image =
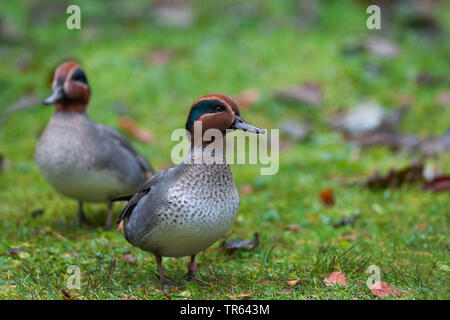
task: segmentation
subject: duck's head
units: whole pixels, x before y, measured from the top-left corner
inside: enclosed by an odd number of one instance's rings
[[[86,76],[82,69],[80,68],[79,64],[73,61],[68,61],[59,65],[54,74],[52,85],[52,94],[42,102],[47,105],[54,104],[57,111],[66,112],[77,112],[82,113],[86,111],[90,96],[91,93]]]
[[[264,130],[248,123],[241,117],[239,108],[235,101],[226,95],[220,94],[208,94],[196,100],[191,107],[186,124],[186,129],[191,134],[192,140],[194,136],[194,122],[201,121],[202,135],[209,129],[219,129],[224,135],[227,130],[240,130],[258,133],[264,133]]]

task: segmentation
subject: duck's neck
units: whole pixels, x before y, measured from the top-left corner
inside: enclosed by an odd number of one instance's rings
[[[228,166],[226,159],[226,155],[224,146],[219,147],[210,144],[206,145],[197,146],[191,145],[190,151],[184,159],[183,163],[187,164],[202,165],[224,165]]]
[[[55,112],[67,113],[69,114],[74,113],[85,114],[87,109],[88,105],[87,103],[79,103],[71,101],[69,102],[59,102],[55,103]]]

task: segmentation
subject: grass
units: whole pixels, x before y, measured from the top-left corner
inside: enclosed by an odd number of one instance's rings
[[[239,215],[229,231],[229,238],[251,238],[254,232],[260,233],[260,246],[253,250],[229,254],[219,249],[220,241],[198,255],[199,275],[204,284],[188,283],[184,289],[166,292],[159,290],[154,257],[129,245],[120,233],[101,229],[107,205],[87,205],[87,217],[96,228],[76,228],[76,203],[54,192],[41,176],[33,160],[34,147],[53,110],[48,106],[12,114],[0,128],[0,152],[10,163],[0,176],[0,299],[63,299],[62,288],[78,299],[224,299],[250,292],[253,299],[375,299],[365,283],[370,274],[364,273],[371,264],[381,267],[381,280],[406,291],[399,299],[449,299],[449,193],[426,193],[417,184],[390,190],[374,191],[346,185],[339,181],[364,179],[378,169],[383,172],[406,165],[419,156],[408,152],[395,152],[383,147],[360,150],[357,146],[345,143],[339,134],[328,129],[327,118],[339,109],[349,108],[362,101],[375,100],[389,108],[396,107],[403,96],[413,97],[412,108],[402,123],[400,130],[422,136],[443,134],[449,127],[450,109],[436,105],[435,96],[448,87],[449,44],[444,35],[421,37],[415,32],[393,24],[385,33],[402,47],[400,56],[393,59],[374,58],[366,54],[347,56],[343,52],[346,47],[373,34],[365,28],[366,10],[356,2],[330,1],[321,6],[318,25],[304,31],[299,30],[294,1],[248,1],[246,5],[233,1],[219,3],[195,1],[196,23],[186,29],[154,27],[142,7],[145,1],[126,7],[140,19],[119,19],[117,7],[103,2],[79,1],[82,12],[82,31],[68,31],[65,26],[65,7],[47,22],[33,24],[29,7],[18,1],[0,4],[2,16],[25,36],[21,43],[1,43],[0,93],[1,111],[31,90],[42,97],[48,96],[51,73],[60,61],[73,57],[81,62],[93,89],[89,112],[92,119],[117,128],[116,105],[122,104],[139,126],[150,129],[157,139],[149,146],[132,141],[159,171],[169,162],[171,149],[170,133],[175,129],[183,127],[189,106],[199,95],[220,91],[232,96],[247,88],[257,88],[263,94],[259,102],[242,113],[248,121],[263,128],[277,128],[284,119],[306,120],[312,123],[314,132],[310,140],[281,153],[279,173],[273,176],[259,176],[259,165],[232,166],[237,188],[251,183],[254,192],[241,196]],[[324,104],[316,109],[283,104],[272,99],[274,91],[304,81],[319,82],[324,88]],[[165,257],[165,273],[173,282],[182,284],[188,261]],[[159,67],[148,63],[148,52],[161,48],[175,50],[175,57],[168,63]],[[78,265],[81,270],[81,290],[66,290],[67,265]],[[342,271],[347,277],[349,286],[326,287],[322,281],[331,271]],[[424,70],[444,80],[427,87],[418,86],[414,78]],[[448,4],[442,3],[436,9],[439,23],[448,34],[450,20]],[[322,205],[318,192],[332,187],[337,204],[329,208]],[[447,153],[426,161],[446,172],[450,172],[450,158]],[[355,217],[355,223],[338,228],[332,225],[344,217]],[[51,11],[52,5],[45,1],[32,3],[39,12]],[[384,71],[376,76],[364,69],[370,63]],[[300,234],[285,229],[290,224],[297,224],[304,230]],[[128,263],[121,257],[126,254],[136,257],[136,263]],[[286,280],[303,279],[295,287],[288,287]],[[43,214],[32,219],[32,211],[43,208]],[[26,71],[18,68],[26,60]]]

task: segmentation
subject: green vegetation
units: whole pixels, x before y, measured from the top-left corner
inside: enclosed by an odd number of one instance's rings
[[[88,115],[96,121],[118,128],[116,109],[123,108],[140,127],[149,129],[156,138],[150,146],[132,139],[133,143],[159,171],[170,162],[170,151],[176,143],[169,140],[171,131],[184,127],[190,104],[201,95],[219,92],[234,96],[251,87],[261,91],[261,99],[242,114],[249,122],[264,128],[277,128],[283,120],[309,121],[314,128],[311,138],[281,153],[279,173],[273,176],[259,176],[259,165],[232,166],[237,187],[252,184],[253,192],[242,196],[238,217],[229,232],[231,238],[252,238],[255,231],[260,234],[260,246],[255,249],[229,254],[220,249],[220,242],[198,256],[198,277],[204,284],[188,283],[183,287],[188,261],[165,257],[165,274],[181,288],[165,292],[160,290],[153,256],[129,245],[117,230],[105,231],[101,228],[106,212],[106,204],[88,204],[85,211],[94,228],[76,228],[76,203],[54,192],[39,173],[33,158],[34,145],[54,110],[46,105],[14,113],[0,127],[0,152],[9,164],[0,174],[0,299],[63,299],[68,264],[81,266],[81,290],[66,290],[78,299],[225,299],[249,292],[252,299],[373,299],[377,297],[365,286],[368,265],[378,265],[382,271],[381,280],[405,291],[399,299],[449,299],[449,192],[431,193],[422,190],[420,184],[410,184],[400,188],[375,191],[342,183],[366,179],[377,169],[383,172],[405,166],[420,155],[405,151],[395,152],[385,147],[362,149],[343,140],[339,133],[329,128],[328,121],[335,112],[368,100],[374,100],[390,109],[397,107],[403,97],[410,97],[412,104],[400,127],[400,131],[424,137],[443,134],[450,126],[450,108],[437,105],[435,96],[448,87],[450,7],[443,1],[434,8],[443,33],[435,36],[422,35],[393,23],[385,34],[399,45],[401,52],[397,58],[385,59],[363,53],[352,55],[345,54],[345,49],[363,40],[373,32],[365,28],[366,8],[357,1],[327,1],[319,6],[318,23],[302,30],[299,25],[296,1],[199,1],[194,2],[195,23],[185,28],[155,27],[150,20],[146,1],[125,5],[126,1],[87,1],[79,1],[82,12],[82,30],[68,31],[65,25],[65,7],[48,2],[3,1],[0,5],[1,18],[24,37],[17,43],[0,43],[0,112],[31,91],[43,98],[49,94],[51,74],[58,63],[68,58],[78,59],[86,73],[93,91]],[[274,92],[302,82],[321,83],[325,100],[318,108],[281,103],[273,99]],[[349,285],[329,287],[322,280],[333,271],[340,271],[346,275]],[[175,54],[166,64],[151,64],[150,52],[162,49],[172,50]],[[442,154],[425,162],[450,173],[450,155]],[[336,204],[327,208],[320,202],[319,191],[328,188],[334,189]],[[429,86],[419,86],[414,79],[423,70],[432,73],[439,81]],[[333,224],[345,217],[354,217],[354,223],[335,228]],[[375,65],[383,71],[377,75],[368,71],[367,65]],[[46,11],[58,13],[38,21],[39,14]],[[303,231],[299,233],[285,228],[297,223]],[[125,254],[137,258],[134,264],[121,257]],[[291,288],[285,281],[303,279]],[[36,209],[44,209],[44,214],[31,216]],[[122,205],[116,204],[116,215]]]

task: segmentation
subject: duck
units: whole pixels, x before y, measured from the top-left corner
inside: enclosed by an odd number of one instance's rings
[[[39,170],[47,182],[59,193],[78,202],[78,224],[87,224],[83,207],[84,202],[109,202],[105,225],[105,229],[110,229],[113,221],[113,204],[111,200],[120,196],[136,192],[154,172],[153,168],[150,164],[120,132],[113,128],[93,121],[88,116],[87,112],[91,91],[86,75],[78,63],[74,61],[66,61],[59,65],[54,72],[51,95],[43,101],[43,105],[55,105],[54,113],[40,137],[35,149],[34,157]]]
[[[191,106],[185,127],[190,139],[190,146],[188,154],[178,166],[160,171],[147,180],[139,191],[128,198],[129,201],[120,213],[116,222],[119,230],[130,244],[155,255],[161,287],[172,286],[165,280],[162,263],[162,257],[190,257],[186,279],[196,281],[195,274],[197,267],[195,260],[196,255],[224,237],[236,217],[240,203],[239,196],[230,167],[226,160],[224,151],[220,157],[214,154],[210,157],[208,152],[202,153],[214,139],[201,138],[207,129],[218,129],[224,138],[227,131],[242,130],[260,134],[265,131],[248,123],[241,117],[239,108],[234,100],[223,94],[208,94],[197,99]],[[196,143],[194,137],[201,132],[200,143]],[[203,161],[195,161],[197,153],[203,156]]]

